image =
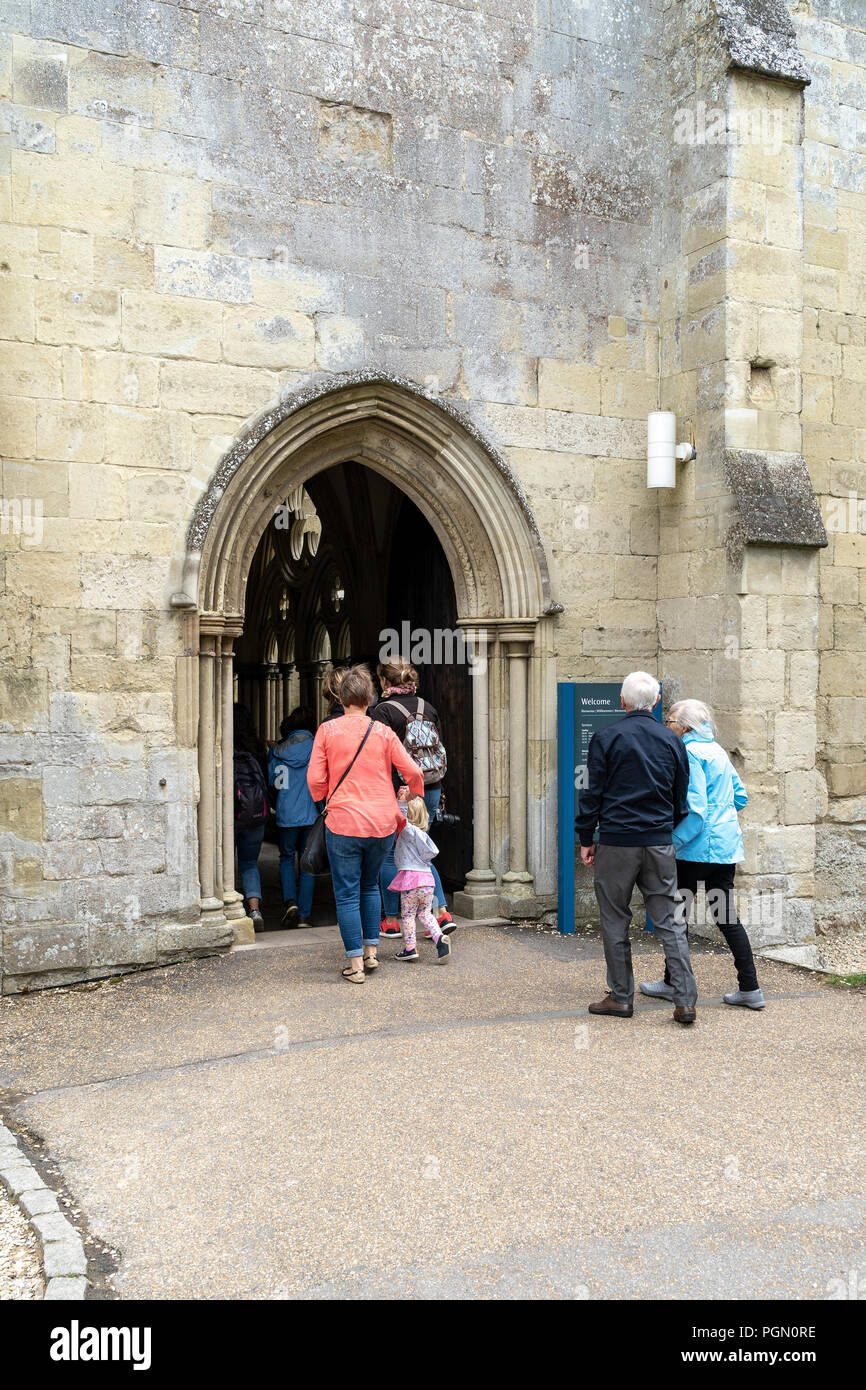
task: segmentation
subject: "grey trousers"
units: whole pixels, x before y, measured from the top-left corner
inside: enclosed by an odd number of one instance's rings
[[[629,929],[631,918],[630,900],[636,883],[642,895],[653,926],[662,943],[676,1005],[693,1008],[697,997],[697,987],[692,969],[683,913],[678,911],[676,859],[674,845],[626,846],[598,844],[595,849],[594,886],[600,913],[609,989],[616,1002],[633,1004],[634,980]]]

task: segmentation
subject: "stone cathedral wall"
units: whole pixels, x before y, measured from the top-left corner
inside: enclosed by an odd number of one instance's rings
[[[660,670],[672,691],[719,698],[723,732],[756,796],[749,814],[749,873],[797,902],[775,939],[804,940],[811,934],[817,818],[822,913],[848,913],[853,882],[865,883],[861,583],[864,535],[835,535],[825,551],[754,544],[732,561],[725,540],[737,506],[722,462],[727,450],[804,456],[823,503],[862,489],[863,224],[863,31],[841,0],[814,0],[794,7],[813,82],[803,105],[801,85],[731,68],[731,40],[708,0],[183,0],[4,0],[1,13],[0,443],[3,499],[25,509],[0,533],[0,865],[4,990],[85,978],[228,943],[201,935],[196,840],[197,758],[178,736],[176,671],[186,652],[182,615],[171,609],[189,520],[217,465],[251,416],[305,386],[366,370],[409,381],[458,410],[511,464],[539,524],[560,614],[554,640],[558,679],[617,679],[635,665]],[[672,140],[676,112],[703,99],[780,113],[782,153],[696,150]],[[673,499],[645,489],[646,414],[656,406],[660,364],[664,403],[695,428],[698,456]],[[782,0],[717,0],[736,16]],[[773,369],[759,366],[765,337],[774,343]],[[39,538],[24,523],[38,503]],[[844,832],[844,873],[833,865]]]

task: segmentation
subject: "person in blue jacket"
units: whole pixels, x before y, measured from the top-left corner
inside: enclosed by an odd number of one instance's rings
[[[692,902],[700,881],[705,883],[707,899],[717,925],[733,954],[740,988],[724,996],[726,1004],[757,1010],[765,1008],[765,1000],[758,983],[750,940],[737,914],[733,893],[736,864],[744,859],[743,841],[737,814],[748,802],[746,790],[724,749],[715,740],[711,714],[706,705],[692,698],[673,704],[666,722],[673,732],[683,739],[689,760],[688,814],[674,827],[678,889],[686,905]],[[655,998],[673,998],[667,970],[663,981],[640,983],[641,993]]]
[[[296,889],[295,855],[302,855],[311,826],[319,814],[307,787],[307,771],[312,751],[316,725],[313,710],[299,705],[280,725],[281,741],[270,750],[268,762],[268,782],[276,791],[276,822],[278,831],[280,855],[280,873],[283,902],[281,926],[285,929],[310,925],[315,880],[312,875],[298,872],[298,884]]]

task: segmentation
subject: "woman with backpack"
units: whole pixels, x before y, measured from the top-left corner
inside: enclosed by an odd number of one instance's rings
[[[299,705],[280,725],[281,741],[271,748],[268,761],[268,782],[276,791],[276,817],[280,855],[280,873],[283,903],[281,928],[309,927],[315,882],[314,876],[299,871],[296,889],[295,856],[303,853],[310,829],[317,817],[317,809],[308,789],[306,775],[312,751],[316,725],[313,710]]]
[[[262,892],[258,863],[269,809],[267,787],[267,760],[265,748],[256,733],[249,708],[236,703],[233,710],[235,842],[243,893],[255,931],[264,930],[264,920],[260,909]]]
[[[421,766],[424,776],[423,796],[431,829],[442,794],[442,782],[447,762],[441,735],[439,716],[435,708],[418,696],[418,673],[408,660],[398,658],[394,661],[378,664],[377,673],[382,693],[371,717],[386,724],[395,732],[411,758]],[[393,837],[385,856],[380,881],[384,911],[380,930],[383,936],[401,936],[399,895],[388,887],[396,874]],[[435,864],[431,864],[438,925],[446,935],[454,931],[455,925],[448,908],[440,877]]]
[[[373,697],[372,679],[365,666],[356,666],[345,672],[340,685],[340,701],[344,708],[343,717],[323,722],[316,733],[307,775],[308,788],[314,801],[326,800],[325,840],[332,877],[339,926],[348,962],[341,975],[348,981],[359,985],[377,966],[380,917],[379,874],[385,850],[405,821],[394,795],[392,769],[396,768],[415,795],[423,794],[424,776],[392,729],[380,721],[372,721],[366,713]]]

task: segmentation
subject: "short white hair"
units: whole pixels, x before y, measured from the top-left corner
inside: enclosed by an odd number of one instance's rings
[[[669,712],[669,718],[673,720],[688,731],[698,729],[706,723],[715,732],[712,713],[707,705],[696,699],[685,699],[674,703]]]
[[[659,697],[660,689],[658,680],[647,672],[638,671],[628,674],[623,683],[621,689],[621,697],[627,709],[632,710],[648,710],[654,707]]]

